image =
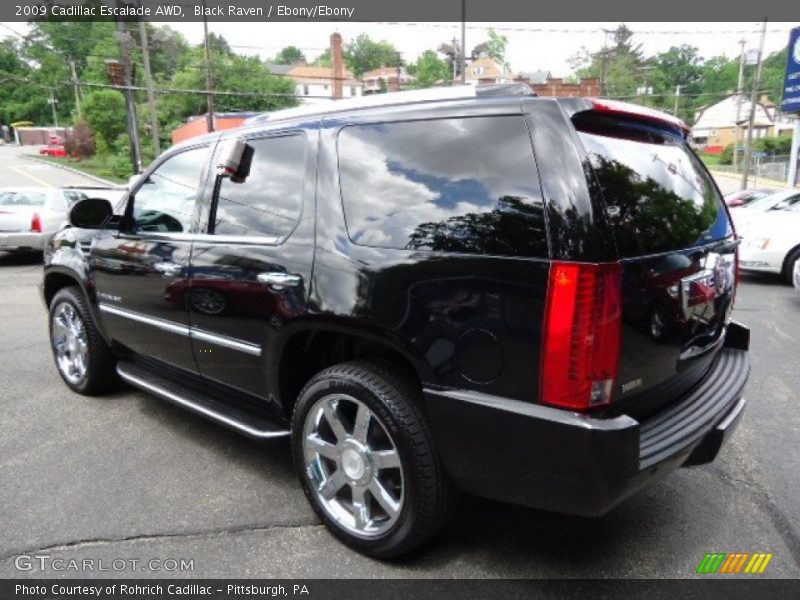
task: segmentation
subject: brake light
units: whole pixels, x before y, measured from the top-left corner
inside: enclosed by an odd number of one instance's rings
[[[678,128],[683,134],[687,134],[691,131],[686,123],[682,120],[669,114],[646,107],[629,103],[603,99],[590,99],[595,111],[608,114],[631,117],[637,119],[658,123]]]
[[[553,262],[550,272],[544,322],[541,379],[541,401],[549,405],[576,410],[582,410],[610,403],[616,382],[621,344],[621,267],[619,263],[590,264]]]
[[[43,231],[41,218],[38,213],[34,213],[32,217],[31,222],[30,231],[40,233]]]

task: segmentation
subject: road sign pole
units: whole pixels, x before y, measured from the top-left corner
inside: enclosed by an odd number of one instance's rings
[[[794,124],[793,138],[790,155],[789,168],[787,180],[787,184],[793,188],[797,183],[798,163],[800,159],[800,114],[798,114]]]

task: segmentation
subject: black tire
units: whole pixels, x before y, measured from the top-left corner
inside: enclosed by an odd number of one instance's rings
[[[800,248],[799,248],[792,251],[787,257],[784,262],[782,272],[782,276],[785,282],[789,283],[791,286],[793,283],[793,272],[794,266],[796,261],[800,260]]]
[[[430,429],[425,419],[419,386],[412,378],[390,363],[370,360],[358,360],[343,363],[324,369],[310,380],[300,393],[292,418],[292,452],[296,469],[306,495],[313,508],[336,537],[359,552],[378,558],[390,558],[410,552],[431,538],[445,523],[452,504],[453,494],[435,449]],[[388,530],[378,536],[365,539],[349,531],[329,515],[323,506],[306,467],[304,448],[305,424],[310,411],[322,399],[333,394],[349,396],[366,405],[392,440],[400,458],[403,483],[403,503],[395,522]]]
[[[76,287],[65,287],[57,292],[50,303],[49,312],[49,325],[51,349],[56,363],[56,367],[59,374],[70,389],[82,395],[98,395],[111,391],[117,386],[119,381],[116,372],[116,357],[97,329],[85,300],[80,290]],[[76,381],[71,380],[62,370],[58,363],[53,333],[55,318],[61,306],[66,304],[71,307],[82,323],[86,333],[87,357],[85,363],[85,374]]]

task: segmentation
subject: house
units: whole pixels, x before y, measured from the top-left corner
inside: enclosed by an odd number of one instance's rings
[[[363,73],[362,80],[364,86],[363,90],[365,94],[374,93],[382,91],[399,91],[402,87],[410,84],[415,81],[415,77],[409,74],[405,67],[388,67],[384,65],[379,68]]]
[[[312,103],[329,101],[334,98],[334,87],[335,79],[333,67],[323,67],[298,64],[289,69],[286,75],[294,80],[297,98],[304,103]],[[342,85],[341,98],[355,97],[363,95],[364,85],[361,81],[357,80],[350,71],[345,69],[342,76]]]
[[[726,146],[735,143],[737,126],[740,132],[740,140],[746,139],[751,105],[750,100],[744,95],[734,94],[716,103],[701,108],[695,112],[695,122],[692,128],[693,143],[711,153],[721,152]],[[753,125],[753,138],[756,139],[767,136],[776,135],[791,131],[791,127],[779,117],[776,124],[776,106],[764,97],[756,103]]]
[[[197,136],[207,133],[207,113],[205,114],[189,117],[185,123],[173,130],[172,135],[172,143],[175,144]],[[214,113],[213,122],[215,131],[235,128],[241,126],[245,120],[258,114],[253,112],[233,112],[231,113]]]
[[[546,84],[551,78],[551,74],[549,71],[539,70],[526,72],[519,72],[514,78],[515,81],[526,83],[529,85],[539,85]]]
[[[490,57],[486,56],[483,56],[473,61],[467,66],[465,79],[467,84],[475,85],[480,84],[490,84],[511,83],[514,79],[505,66],[500,64]]]

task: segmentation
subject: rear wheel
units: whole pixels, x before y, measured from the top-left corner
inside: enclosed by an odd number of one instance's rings
[[[56,366],[60,375],[66,384],[75,392],[86,395],[96,395],[110,390],[117,381],[115,369],[116,360],[111,350],[102,338],[93,321],[87,305],[80,291],[75,287],[66,287],[57,292],[50,305],[50,332],[51,346]]]
[[[363,553],[384,558],[406,553],[429,539],[444,523],[450,500],[450,491],[436,453],[429,428],[423,417],[419,390],[410,379],[397,374],[391,366],[377,361],[353,361],[328,368],[313,377],[300,394],[292,422],[292,449],[296,467],[306,495],[317,513],[337,537]]]

